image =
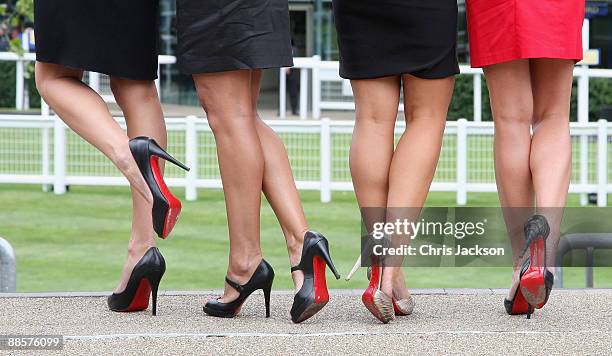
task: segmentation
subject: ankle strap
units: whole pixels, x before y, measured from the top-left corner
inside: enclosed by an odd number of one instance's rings
[[[243,286],[231,280],[226,276],[225,280],[227,284],[234,288],[234,289],[240,293],[242,293],[243,289]]]
[[[291,267],[291,272],[300,271],[298,270],[303,270],[303,266],[302,268],[301,264],[298,264],[298,265]]]

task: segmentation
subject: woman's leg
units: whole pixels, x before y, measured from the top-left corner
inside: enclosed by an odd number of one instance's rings
[[[400,139],[393,155],[389,172],[389,191],[387,199],[387,221],[394,221],[398,218],[413,221],[417,219],[428,193],[436,168],[442,144],[443,136],[448,110],[454,87],[454,76],[442,79],[423,79],[408,75],[403,75],[405,115],[407,128]],[[384,268],[381,289],[388,295],[392,295],[393,290],[398,298],[405,298],[409,295],[405,285],[399,286],[396,280],[403,281],[403,278],[399,279],[398,274],[401,270],[401,261],[397,260],[389,266]]]
[[[534,102],[533,135],[531,143],[530,164],[537,205],[539,213],[547,217],[551,230],[547,242],[547,251],[552,252],[556,251],[560,236],[560,226],[569,186],[571,165],[571,141],[569,127],[570,103],[574,62],[573,60],[548,59],[531,59],[530,63],[531,79]],[[546,264],[554,274],[555,258],[555,253],[548,253]]]
[[[262,70],[252,70],[251,85],[252,109],[256,117],[256,128],[263,152],[264,161],[263,186],[263,191],[277,217],[286,240],[291,267],[300,263],[304,236],[309,229],[295,183],[285,146],[280,138],[258,115],[257,108]],[[303,271],[294,271],[292,275],[297,292],[301,287],[303,282]]]
[[[74,130],[77,134],[97,148],[113,162],[125,176],[131,184],[148,202],[152,202],[152,195],[142,176],[129,148],[127,135],[111,116],[106,105],[100,96],[81,81],[82,71],[67,68],[63,66],[40,62],[36,62],[36,82],[39,92],[44,99],[70,128]]]
[[[229,278],[240,284],[247,283],[262,259],[260,244],[260,216],[261,196],[264,166],[264,156],[256,128],[255,114],[253,108],[251,86],[251,70],[240,70],[228,72],[197,74],[193,76],[198,94],[203,107],[207,114],[208,121],[215,137],[221,177],[224,189],[229,230],[230,244],[229,264],[227,274]],[[239,293],[227,285],[221,302],[233,301]]]
[[[351,80],[356,107],[356,117],[349,157],[350,169],[354,188],[360,209],[362,221],[367,232],[372,233],[374,223],[385,221],[387,199],[389,184],[389,171],[394,150],[394,132],[397,116],[400,97],[401,78],[397,76],[366,80]]]
[[[533,99],[529,64],[529,60],[517,60],[485,67],[484,71],[490,96],[490,102],[495,125],[494,153],[495,171],[498,193],[504,215],[513,253],[513,264],[514,270],[512,286],[509,291],[509,298],[513,298],[519,280],[518,275],[522,263],[519,256],[524,246],[523,226],[528,217],[533,212],[530,208],[534,206],[534,192],[530,166],[531,142],[530,128],[533,116]]]
[[[121,108],[126,119],[128,138],[143,136],[154,138],[161,147],[166,148],[167,140],[166,128],[161,106],[155,85],[153,81],[138,81],[111,77],[111,88],[117,102]],[[152,217],[151,213],[152,205],[132,188],[133,213],[131,237],[129,242],[127,259],[116,292],[123,292],[135,265],[142,257],[149,247],[156,245],[156,235],[153,229]],[[162,169],[164,160],[160,160],[160,165]]]

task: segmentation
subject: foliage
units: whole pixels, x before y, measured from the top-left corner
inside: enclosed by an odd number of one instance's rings
[[[454,94],[449,110],[449,118],[453,120],[460,118],[465,118],[469,120],[473,119],[473,81],[472,76],[462,75],[456,78]],[[603,107],[612,105],[612,80],[605,78],[590,78],[589,83],[589,121],[595,121],[600,118],[601,111]],[[489,95],[486,83],[483,76],[482,85],[482,121],[492,121],[492,116],[489,103]],[[577,121],[577,90],[576,79],[572,89],[570,121]]]

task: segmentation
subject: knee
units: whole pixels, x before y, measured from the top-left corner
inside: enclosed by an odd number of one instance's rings
[[[499,110],[494,111],[494,118],[497,125],[508,126],[530,126],[532,122],[533,118],[533,109],[531,105],[518,103],[520,104],[511,107],[503,108]]]
[[[428,126],[439,128],[445,126],[446,121],[448,112],[446,107],[421,106],[417,105],[411,105],[409,106],[405,106],[404,111],[405,121],[407,125],[413,124],[417,122],[427,122]]]
[[[232,109],[219,109],[214,106],[209,104],[206,109],[208,123],[214,135],[233,135],[247,128],[245,127],[255,124],[256,116],[249,107],[242,109],[238,108]]]
[[[110,87],[113,94],[119,103],[120,102],[128,98],[140,102],[147,102],[151,100],[158,100],[157,90],[153,81],[137,81],[123,78],[111,77],[110,80]]]
[[[546,123],[546,125],[559,125],[556,127],[566,127],[569,131],[569,114],[565,113],[555,110],[548,110],[541,112],[535,113],[533,119],[533,126],[535,130],[542,125]]]

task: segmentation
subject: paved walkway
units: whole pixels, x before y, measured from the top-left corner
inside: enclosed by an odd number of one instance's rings
[[[506,315],[502,303],[504,290],[415,290],[416,309],[413,315],[399,318],[387,325],[379,324],[360,303],[360,291],[334,291],[327,307],[315,317],[300,325],[292,324],[288,315],[292,300],[290,292],[277,292],[273,294],[271,319],[264,318],[263,294],[253,295],[245,305],[240,315],[233,319],[219,319],[206,316],[201,309],[203,301],[214,292],[198,292],[194,293],[164,292],[160,297],[157,317],[152,317],[149,312],[122,314],[108,312],[103,293],[92,293],[7,295],[0,297],[0,334],[65,334],[65,352],[73,354],[238,354],[248,353],[275,354],[315,353],[320,354],[428,353],[441,354],[612,354],[612,290],[554,290],[547,307],[537,311],[531,320]]]

